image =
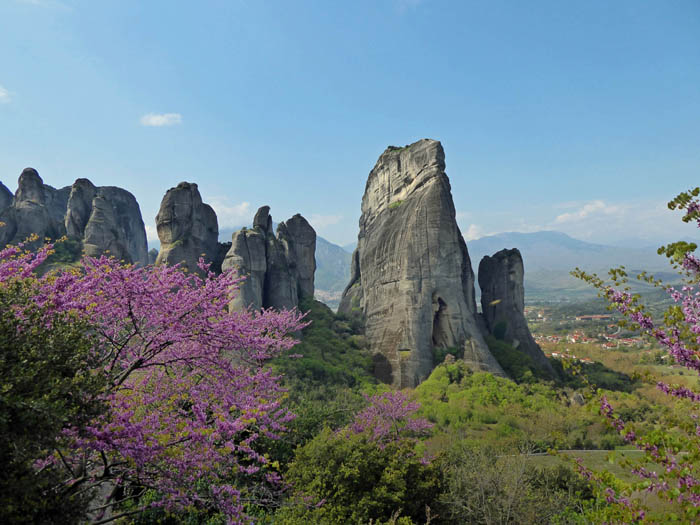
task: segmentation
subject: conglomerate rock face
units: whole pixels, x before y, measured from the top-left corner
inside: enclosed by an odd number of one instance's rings
[[[252,229],[243,228],[233,234],[230,248],[222,264],[222,270],[236,269],[246,279],[241,283],[239,291],[231,304],[232,309],[245,309],[258,310],[262,308],[290,309],[298,306],[300,300],[313,297],[314,285],[316,232],[299,213],[287,221],[278,224],[276,237],[272,230],[272,218],[269,213],[269,206],[263,206],[256,213]]]
[[[218,241],[218,222],[214,210],[207,204],[203,203],[197,185],[193,183],[181,182],[177,187],[169,189],[162,200],[159,212],[156,217],[157,232],[161,245],[155,264],[168,264],[172,265],[180,263],[190,271],[199,271],[197,266],[199,258],[203,256],[206,262],[215,263],[219,252]]]
[[[127,191],[117,187],[96,187],[88,179],[77,179],[74,184],[57,190],[43,182],[37,171],[32,168],[26,168],[19,177],[17,191],[9,204],[6,203],[9,190],[3,186],[0,190],[0,222],[5,223],[0,229],[0,246],[22,242],[32,234],[38,235],[39,239],[36,244],[43,242],[44,238],[57,239],[65,235],[80,241],[86,254],[92,256],[99,256],[105,253],[130,263],[147,264],[146,233],[139,206],[133,195]]]
[[[534,364],[550,375],[554,373],[550,363],[531,335],[524,314],[524,267],[522,257],[518,249],[504,249],[491,256],[485,256],[479,264],[478,277],[481,294],[482,313],[489,333],[497,336],[523,352],[531,358]]]
[[[389,147],[380,157],[368,178],[362,204],[358,242],[351,264],[351,279],[341,299],[339,313],[358,314],[364,318],[366,334],[375,357],[375,372],[380,379],[399,387],[413,387],[427,377],[434,367],[434,348],[451,348],[464,350],[464,359],[475,368],[503,375],[503,371],[488,349],[479,327],[474,289],[474,277],[466,246],[456,222],[450,184],[445,172],[444,151],[439,141],[424,139],[403,148]]]

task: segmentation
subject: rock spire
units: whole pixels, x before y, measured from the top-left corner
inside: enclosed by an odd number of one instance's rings
[[[222,270],[235,269],[246,278],[231,305],[235,310],[249,308],[255,310],[262,308],[290,309],[298,306],[300,300],[313,298],[314,286],[316,233],[307,221],[299,214],[278,225],[275,237],[268,206],[263,206],[256,213],[252,229],[244,228],[233,234],[230,248],[222,264]]]
[[[474,289],[474,276],[466,245],[457,225],[449,180],[446,175],[444,151],[439,141],[424,139],[403,148],[389,147],[380,157],[369,175],[362,202],[358,244],[352,258],[351,279],[342,297],[338,312],[362,315],[366,332],[375,360],[375,372],[380,379],[399,387],[413,387],[428,376],[434,366],[434,348],[452,348],[464,353],[464,358],[475,368],[503,374],[501,367],[489,351],[479,328]]]
[[[522,257],[518,249],[504,249],[491,256],[485,256],[479,264],[478,277],[481,294],[482,314],[490,334],[496,335],[530,357],[534,365],[549,375],[553,375],[554,371],[546,357],[531,335],[524,314],[524,267]]]

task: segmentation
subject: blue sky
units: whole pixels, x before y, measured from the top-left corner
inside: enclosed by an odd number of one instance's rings
[[[184,180],[198,183],[204,199],[217,209],[221,229],[247,223],[260,205],[269,204],[276,222],[301,212],[329,240],[342,244],[355,240],[365,179],[383,148],[427,137],[442,140],[459,222],[467,239],[495,232],[555,229],[585,240],[612,243],[622,239],[653,243],[696,234],[663,206],[681,190],[700,185],[700,1],[507,1],[373,0],[352,2],[237,0],[0,0],[0,179],[14,192],[18,175],[26,165],[37,168],[47,184],[60,187],[84,176],[99,185],[118,185],[136,194],[151,236],[160,200],[167,189]]]

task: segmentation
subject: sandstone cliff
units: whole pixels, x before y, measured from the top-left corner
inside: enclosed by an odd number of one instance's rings
[[[180,263],[190,271],[198,271],[197,262],[202,255],[206,262],[215,263],[219,252],[218,241],[218,222],[214,210],[207,204],[203,203],[196,183],[181,182],[177,187],[169,189],[162,200],[156,219],[157,233],[161,243],[161,247],[156,260],[156,264],[168,264],[172,265]]]
[[[550,375],[554,374],[552,367],[544,354],[531,335],[524,314],[524,269],[522,257],[518,249],[504,249],[491,256],[487,256],[482,259],[479,266],[478,279],[481,292],[481,300],[483,316],[489,333],[493,335],[497,332],[499,337],[530,357],[535,365]]]
[[[453,348],[464,350],[464,358],[475,368],[503,374],[501,367],[489,351],[478,325],[474,288],[474,277],[466,246],[457,225],[449,181],[445,173],[444,153],[440,142],[424,139],[403,148],[389,147],[380,157],[368,178],[363,198],[357,247],[353,255],[350,281],[341,300],[339,312],[349,314],[356,313],[363,316],[367,336],[375,356],[375,371],[379,378],[398,387],[414,386],[427,377],[434,367],[433,348]]]
[[[66,235],[79,241],[86,254],[99,257],[103,252],[131,263],[147,264],[145,229],[138,204],[132,194],[120,188],[112,187],[96,187],[88,179],[79,179],[71,186],[67,186],[58,190],[44,183],[36,170],[27,167],[19,177],[17,191],[9,204],[5,205],[9,191],[3,186],[0,190],[0,221],[6,224],[0,228],[0,246],[21,242],[32,234],[39,235],[38,245],[45,238],[56,239]]]
[[[262,308],[291,309],[298,306],[301,299],[313,299],[314,285],[316,233],[306,220],[298,214],[287,221],[279,224],[276,237],[272,230],[272,218],[269,213],[269,206],[263,206],[256,213],[252,229],[245,228],[233,233],[231,246],[222,264],[222,270],[235,269],[246,278],[231,305],[235,309],[249,308],[256,311]]]

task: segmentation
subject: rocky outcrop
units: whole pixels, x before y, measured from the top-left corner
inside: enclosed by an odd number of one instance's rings
[[[211,263],[215,262],[219,253],[218,240],[218,222],[214,210],[207,204],[203,203],[196,183],[181,182],[177,187],[169,189],[166,193],[161,203],[160,209],[156,217],[156,226],[161,245],[156,264],[168,264],[172,265],[180,263],[190,271],[199,271],[197,264],[200,256],[204,257],[205,261]]]
[[[269,206],[263,206],[256,213],[252,229],[245,228],[233,233],[231,246],[222,264],[222,271],[234,269],[247,278],[241,284],[239,292],[231,303],[232,309],[247,309],[258,310],[262,308],[290,309],[298,306],[300,300],[313,297],[314,285],[316,233],[306,220],[298,214],[287,221],[279,224],[276,237],[272,230],[272,218],[269,213]]]
[[[17,190],[11,205],[3,211],[0,220],[4,225],[0,231],[0,246],[22,242],[33,234],[37,235],[39,239],[33,244],[38,245],[46,237],[54,239],[61,237],[65,232],[62,222],[69,187],[59,190],[44,184],[37,171],[32,168],[26,168],[19,177]]]
[[[132,194],[120,188],[112,187],[102,187],[97,190],[92,202],[92,210],[84,230],[83,243],[85,253],[90,256],[97,256],[104,252],[121,260],[140,264],[144,266],[148,264],[147,242],[145,230],[138,203]]]
[[[0,182],[0,213],[1,213],[12,204],[13,195],[9,189]]]
[[[132,194],[120,188],[112,187],[96,187],[88,179],[79,179],[71,186],[67,186],[58,190],[44,183],[36,170],[27,167],[20,176],[17,190],[10,205],[2,209],[4,191],[0,187],[0,221],[6,224],[0,228],[0,246],[22,242],[32,234],[40,236],[37,244],[45,238],[56,239],[65,235],[80,241],[84,252],[91,256],[99,256],[105,253],[130,263],[147,264],[146,241],[145,229],[138,204]]]
[[[456,222],[450,184],[445,172],[444,154],[441,144],[434,140],[424,139],[403,148],[389,147],[380,157],[368,178],[363,198],[357,247],[353,255],[350,280],[340,304],[339,313],[360,315],[364,318],[366,335],[375,358],[375,372],[380,379],[400,387],[413,387],[428,376],[434,366],[434,348],[452,348],[464,351],[464,357],[474,368],[503,374],[501,367],[489,351],[478,325],[474,288],[474,277],[466,246]]]
[[[296,213],[292,218],[278,225],[277,235],[284,248],[285,256],[288,262],[290,272],[298,287],[298,294],[300,299],[307,297],[314,298],[314,278],[316,267],[315,257],[316,245],[316,235],[315,231],[304,217]]]
[[[524,314],[524,269],[522,257],[518,249],[504,249],[491,256],[484,257],[479,265],[478,280],[481,291],[481,300],[483,317],[489,333],[507,342],[530,357],[534,365],[551,376],[555,373],[541,349],[534,340],[529,330]]]

